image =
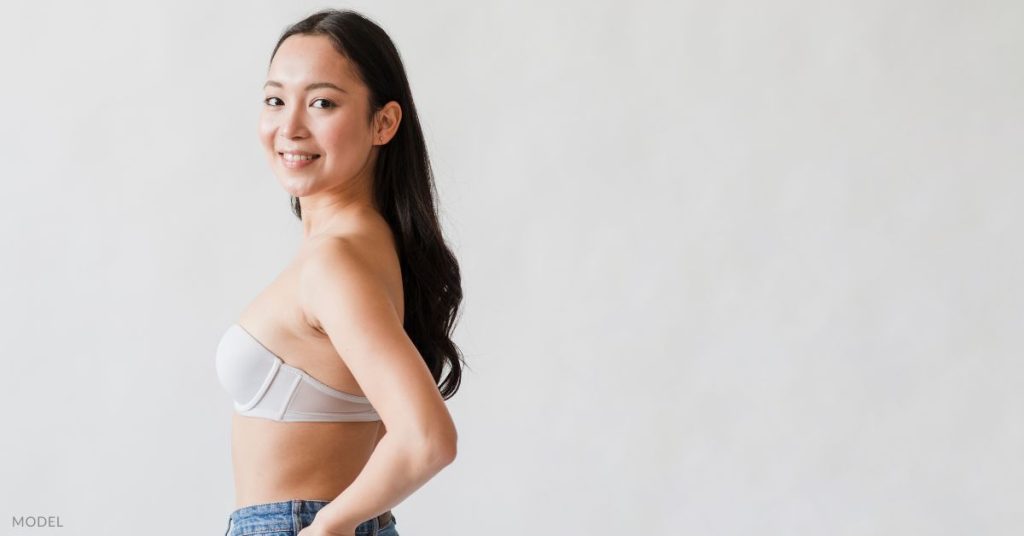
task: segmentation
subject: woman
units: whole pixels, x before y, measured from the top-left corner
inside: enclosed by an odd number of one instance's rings
[[[459,265],[444,241],[436,215],[430,164],[404,68],[394,44],[379,26],[353,11],[323,10],[287,28],[272,52],[259,126],[259,137],[279,182],[291,196],[292,210],[302,223],[303,239],[296,257],[225,332],[217,348],[217,372],[222,385],[233,397],[232,450],[237,509],[230,514],[227,531],[232,535],[398,535],[391,509],[455,459],[456,430],[444,402],[459,389],[462,355],[449,336],[462,298]],[[446,363],[451,370],[439,384]]]

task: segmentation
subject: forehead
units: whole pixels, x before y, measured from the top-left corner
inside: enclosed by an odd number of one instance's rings
[[[267,79],[280,82],[286,86],[303,86],[308,83],[321,81],[332,82],[351,91],[356,89],[360,84],[349,61],[336,50],[329,39],[324,36],[294,35],[285,39],[278,48],[268,71]]]

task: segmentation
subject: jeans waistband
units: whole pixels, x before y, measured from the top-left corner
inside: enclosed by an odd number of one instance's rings
[[[231,533],[233,527],[239,527],[244,532],[297,531],[311,523],[317,512],[329,503],[330,501],[293,499],[293,500],[255,504],[236,509],[229,516],[225,536]],[[389,510],[360,524],[355,531],[360,534],[375,534],[377,530],[395,519],[393,512]]]

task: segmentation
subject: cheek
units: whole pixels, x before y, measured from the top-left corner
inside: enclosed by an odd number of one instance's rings
[[[361,151],[365,141],[361,131],[350,122],[338,121],[319,125],[314,134],[318,143],[321,147],[337,156],[344,158],[348,155],[352,155]]]
[[[260,116],[257,127],[257,134],[260,142],[263,147],[269,150],[269,149],[273,148],[273,125],[269,119],[262,115]]]

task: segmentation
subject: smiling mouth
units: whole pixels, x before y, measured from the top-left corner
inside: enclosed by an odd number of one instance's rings
[[[296,154],[278,152],[277,154],[282,157],[287,161],[294,161],[298,162],[303,161],[310,161],[318,159],[320,156],[319,154],[309,155],[294,155]]]

